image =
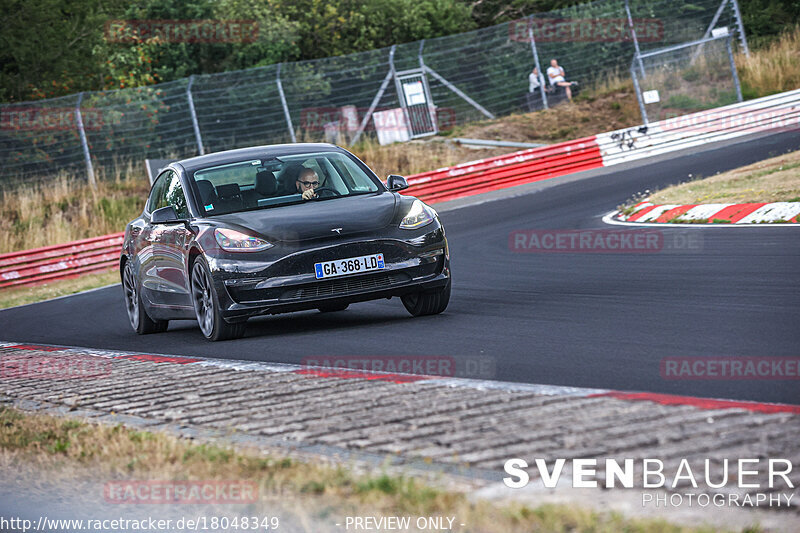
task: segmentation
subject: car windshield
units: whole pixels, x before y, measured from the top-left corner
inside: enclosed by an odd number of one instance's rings
[[[201,204],[200,208],[205,216],[211,216],[255,209],[277,207],[304,202],[301,189],[314,188],[316,196],[312,201],[332,199],[361,194],[374,193],[380,190],[377,184],[349,155],[339,152],[316,152],[241,161],[199,169],[191,175]]]

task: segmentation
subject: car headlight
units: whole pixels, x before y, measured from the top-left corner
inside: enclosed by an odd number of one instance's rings
[[[215,239],[221,248],[226,251],[237,252],[256,252],[265,250],[270,248],[274,245],[260,238],[245,234],[235,230],[224,228],[216,228],[214,232]]]
[[[399,227],[402,229],[417,229],[433,222],[437,212],[419,200],[415,200],[413,203],[411,208],[401,222]]]

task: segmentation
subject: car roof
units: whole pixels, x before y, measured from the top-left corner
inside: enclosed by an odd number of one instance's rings
[[[260,159],[284,155],[293,155],[311,152],[328,151],[343,152],[341,148],[335,145],[326,143],[295,143],[289,144],[266,145],[223,151],[185,159],[176,162],[189,172],[217,164],[223,164],[250,159]]]

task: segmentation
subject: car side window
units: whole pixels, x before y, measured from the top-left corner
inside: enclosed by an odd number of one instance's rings
[[[173,171],[169,171],[170,176],[164,191],[162,198],[163,200],[159,202],[159,207],[165,207],[169,205],[173,206],[179,219],[185,219],[189,217],[189,213],[186,198],[178,175]]]
[[[160,207],[159,204],[163,196],[165,186],[169,178],[171,171],[168,171],[161,174],[156,180],[151,190],[147,205],[147,211],[151,213]]]

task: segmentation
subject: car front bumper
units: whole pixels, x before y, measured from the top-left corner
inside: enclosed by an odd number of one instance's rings
[[[211,265],[222,315],[230,323],[258,315],[283,313],[399,296],[414,292],[433,290],[445,287],[450,280],[449,252],[443,230],[438,229],[413,239],[386,239],[354,240],[313,247],[294,252],[290,250],[283,257],[271,262],[233,260],[222,258],[214,260]],[[314,275],[314,264],[318,262],[368,255],[382,252],[385,262],[385,269],[320,280]]]

